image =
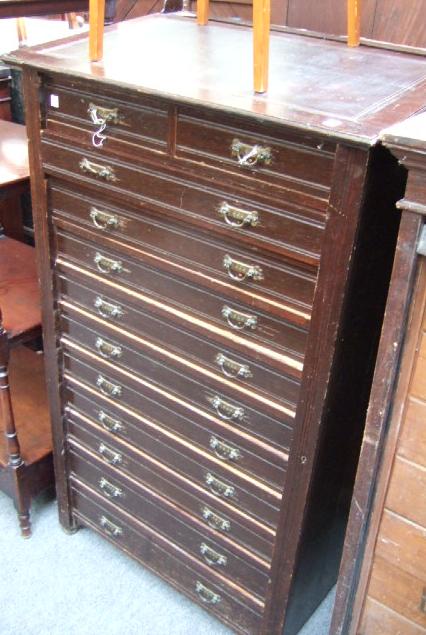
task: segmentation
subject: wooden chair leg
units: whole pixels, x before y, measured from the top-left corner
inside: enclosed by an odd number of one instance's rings
[[[0,413],[3,423],[6,440],[6,449],[8,460],[8,465],[13,468],[17,468],[23,464],[13,415],[9,383],[8,365],[9,359],[9,347],[7,334],[2,323],[2,315],[0,309]]]
[[[27,538],[31,536],[30,513],[30,498],[23,495],[19,484],[20,471],[24,466],[20,450],[15,424],[12,407],[9,383],[8,362],[9,364],[9,347],[7,333],[2,324],[2,315],[0,309],[0,417],[3,423],[4,431],[6,442],[6,453],[8,464],[8,468],[13,471],[13,475],[15,483],[15,493],[14,500],[22,536]]]
[[[77,14],[74,12],[70,12],[66,14],[67,22],[68,20],[68,25],[70,29],[74,29],[78,28]]]
[[[31,499],[27,497],[22,496],[19,490],[19,486],[17,486],[17,492],[14,503],[18,515],[18,519],[21,532],[21,536],[24,538],[31,538],[31,524],[30,515]]]
[[[19,17],[18,19],[17,17],[17,31],[18,37],[19,47],[22,47],[27,45],[27,32],[26,27],[25,20],[23,17]]]
[[[254,73],[254,90],[257,94],[266,92],[268,88],[269,56],[270,32],[270,0],[253,0],[253,51]]]
[[[103,55],[103,42],[104,28],[105,6],[105,0],[89,0],[89,59],[93,62],[101,60]]]

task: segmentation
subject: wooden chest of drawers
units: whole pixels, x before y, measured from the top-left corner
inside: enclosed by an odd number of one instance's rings
[[[107,34],[104,64],[85,64],[85,39],[19,53],[12,61],[23,65],[31,149],[39,260],[44,293],[44,315],[61,523],[71,530],[82,524],[94,528],[236,630],[249,633],[295,633],[336,579],[345,513],[357,456],[397,230],[397,216],[390,213],[404,186],[404,172],[386,150],[372,147],[382,126],[419,109],[424,91],[424,69],[417,59],[374,51],[349,52],[337,44],[275,35],[271,96],[254,99],[247,93],[251,81],[225,70],[234,44],[248,51],[248,30],[214,25],[201,30],[190,20],[154,16],[115,27]],[[167,61],[135,67],[135,59],[148,59],[153,46]],[[390,57],[394,68],[383,84]],[[376,73],[366,89],[367,69]],[[281,63],[292,58],[285,74]]]

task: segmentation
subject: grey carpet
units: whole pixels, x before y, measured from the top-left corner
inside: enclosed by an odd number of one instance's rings
[[[0,595],[1,599],[0,618],[0,635],[92,635],[100,633],[106,635],[231,635],[229,630],[159,579],[91,531],[84,529],[71,536],[66,535],[60,528],[57,518],[56,505],[53,501],[41,498],[33,507],[33,537],[29,540],[20,539],[12,501],[0,492]],[[333,596],[331,592],[302,630],[299,635],[327,635]]]

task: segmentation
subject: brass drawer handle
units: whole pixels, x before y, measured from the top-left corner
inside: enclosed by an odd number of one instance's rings
[[[96,382],[96,385],[99,389],[101,393],[107,396],[112,397],[121,397],[122,393],[122,387],[119,385],[111,382],[101,375],[98,375]]]
[[[119,498],[124,496],[123,490],[109,482],[108,480],[103,477],[99,480],[98,484],[101,491],[106,497],[111,499],[114,498]]]
[[[259,164],[268,165],[272,162],[272,155],[271,148],[269,147],[258,145],[251,145],[241,142],[239,139],[235,138],[232,143],[231,148],[231,156],[236,157],[240,166],[249,167],[253,167]]]
[[[205,543],[201,543],[200,548],[200,552],[206,562],[210,565],[223,566],[227,566],[227,557],[217,552],[211,548]]]
[[[100,525],[104,530],[107,534],[113,537],[120,537],[123,533],[123,532],[122,528],[110,521],[107,517],[103,516],[101,516],[100,521]]]
[[[112,123],[116,124],[120,122],[118,108],[108,108],[101,106],[99,106],[93,103],[89,103],[88,112],[94,124],[107,123]]]
[[[218,353],[215,359],[216,363],[221,369],[224,375],[231,378],[241,378],[245,379],[252,378],[253,375],[248,365],[239,363],[227,357],[223,353]]]
[[[94,262],[99,272],[106,274],[117,273],[123,273],[123,265],[121,260],[116,260],[108,258],[104,256],[97,251],[94,257]]]
[[[218,396],[214,396],[210,401],[213,407],[220,418],[224,420],[233,420],[242,419],[244,415],[244,409],[241,407],[233,405],[225,401]]]
[[[117,215],[100,210],[94,207],[91,207],[89,215],[92,221],[93,225],[99,229],[108,230],[118,229],[120,223]]]
[[[100,410],[97,415],[97,417],[103,428],[109,432],[116,434],[125,432],[125,428],[123,424],[118,420],[111,417],[106,413],[102,410]]]
[[[229,521],[222,518],[207,507],[202,508],[202,515],[204,519],[211,528],[224,532],[229,532],[231,529],[231,524]]]
[[[99,178],[104,180],[108,182],[114,182],[118,180],[112,167],[99,164],[91,161],[84,157],[79,164],[81,171]]]
[[[237,282],[241,282],[247,279],[251,279],[254,281],[260,281],[264,278],[262,270],[260,266],[247,264],[232,258],[228,253],[223,260],[223,265],[227,272],[229,277]]]
[[[254,331],[256,329],[258,320],[256,316],[237,311],[233,309],[227,305],[224,305],[221,312],[222,316],[227,320],[228,325],[232,328],[236,330],[242,330],[245,328],[250,328]]]
[[[108,319],[121,318],[124,314],[124,313],[120,306],[111,303],[106,301],[98,295],[94,302],[94,306],[99,314],[103,317]]]
[[[235,488],[217,479],[214,475],[209,472],[205,476],[205,482],[208,486],[211,492],[218,496],[226,498],[231,498],[235,497],[236,493]]]
[[[202,602],[209,604],[216,604],[221,601],[221,597],[219,594],[215,593],[202,584],[201,582],[197,581],[195,587],[196,592]]]
[[[98,450],[100,454],[105,461],[111,465],[117,465],[121,464],[123,459],[121,454],[109,448],[102,442],[99,446]]]
[[[216,437],[212,435],[209,442],[210,447],[218,457],[225,460],[236,461],[240,459],[242,455],[240,451],[236,448],[227,444]]]
[[[219,208],[219,215],[223,217],[226,223],[236,228],[251,227],[257,226],[259,222],[259,214],[255,211],[248,211],[231,205],[224,201]]]
[[[106,341],[101,337],[97,337],[95,344],[95,347],[98,353],[103,357],[107,359],[119,359],[122,355],[122,349],[120,346],[110,343]]]

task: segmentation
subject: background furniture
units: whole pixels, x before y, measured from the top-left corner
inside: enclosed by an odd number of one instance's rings
[[[417,47],[426,49],[426,33],[423,27],[426,17],[426,0],[362,0],[361,23],[362,43],[375,46],[394,47]],[[274,27],[292,31],[302,30],[327,37],[345,39],[347,32],[346,1],[340,0],[271,0],[271,22]],[[210,0],[210,14],[212,19],[236,22],[252,23],[252,0]],[[117,20],[119,21],[161,11],[164,0],[117,0]],[[196,11],[196,0],[180,0],[174,10],[182,9]]]
[[[274,35],[270,92],[261,98],[251,96],[251,30],[212,23],[203,29],[180,17],[155,16],[108,28],[102,66],[88,63],[86,37],[21,51],[8,61],[23,66],[33,177],[32,187],[43,294],[43,313],[61,523],[69,530],[87,525],[114,542],[237,631],[273,635],[294,633],[335,580],[395,245],[398,220],[393,207],[404,191],[405,173],[388,151],[376,145],[381,129],[417,111],[424,102],[424,62],[415,57],[362,48],[354,51],[336,43],[296,36]],[[151,59],[152,64],[128,64],[129,59]]]
[[[35,262],[35,253],[33,248],[1,234],[0,239],[0,440],[0,489],[12,497],[16,508],[23,537],[29,537],[31,533],[30,518],[31,500],[46,488],[53,487],[53,469],[51,435],[45,381],[43,355],[23,345],[41,335],[40,297]]]
[[[397,633],[420,635],[426,633],[426,490],[425,486],[426,460],[426,369],[425,365],[426,319],[426,236],[424,218],[426,211],[426,112],[383,132],[383,141],[409,171],[406,195],[398,205],[402,212],[400,231],[369,409],[339,578],[331,634],[354,635],[358,633],[392,635]]]
[[[10,69],[4,66],[0,66],[0,119],[10,121],[11,117],[10,100],[11,102],[10,89],[10,82],[11,78],[10,73]]]
[[[25,126],[7,121],[0,120],[0,223],[4,228],[5,233],[10,237],[20,240],[24,240],[24,231],[23,212],[21,204],[22,194],[29,193],[30,186],[29,177],[28,152],[28,142]]]
[[[87,11],[88,7],[88,0],[0,0],[0,18],[23,17],[63,14],[81,11]]]

